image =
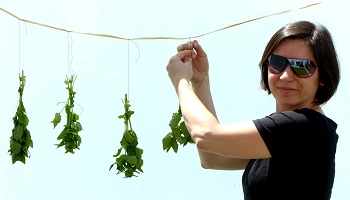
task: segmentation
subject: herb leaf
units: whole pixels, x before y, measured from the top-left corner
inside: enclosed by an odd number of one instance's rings
[[[61,117],[60,113],[56,113],[55,116],[54,120],[50,122],[54,124],[54,129],[57,125],[58,124],[61,122]]]
[[[73,107],[74,109],[75,103],[74,98],[76,93],[73,89],[73,88],[76,78],[72,74],[71,78],[66,77],[65,81],[63,82],[67,85],[66,89],[67,89],[69,94],[68,99],[65,103],[64,109],[66,113],[66,118],[67,120],[63,130],[57,138],[57,140],[61,140],[60,144],[56,144],[57,148],[64,146],[66,151],[65,153],[70,153],[75,154],[74,150],[79,149],[80,144],[82,143],[81,138],[79,134],[79,132],[83,130],[81,123],[77,120],[79,120],[79,115],[75,113],[74,112]],[[54,124],[54,129],[61,121],[61,117],[60,113],[55,113],[54,119],[50,122]],[[61,113],[63,110],[62,108]]]
[[[175,153],[177,153],[179,145],[183,145],[183,147],[189,143],[194,143],[194,142],[188,131],[184,122],[183,120],[180,124],[180,122],[182,118],[182,114],[180,106],[177,113],[173,113],[172,118],[170,121],[169,126],[171,128],[171,132],[169,132],[162,140],[163,148],[167,153],[171,148],[173,149]]]
[[[21,74],[19,78],[20,82],[20,86],[18,90],[19,94],[19,105],[16,112],[15,116],[13,118],[14,127],[12,130],[12,135],[10,138],[10,148],[8,151],[12,157],[12,162],[13,164],[18,161],[21,161],[24,165],[26,161],[26,157],[30,157],[29,154],[29,147],[33,147],[33,142],[31,138],[30,132],[27,128],[28,123],[29,125],[29,120],[26,114],[26,111],[24,106],[22,97],[23,95],[26,80],[25,82],[26,76],[25,78],[24,73],[22,70],[22,76]]]
[[[118,170],[117,175],[124,172],[125,178],[129,178],[134,177],[138,177],[134,174],[143,172],[142,168],[143,164],[142,153],[143,155],[143,150],[137,147],[138,143],[138,139],[136,134],[132,128],[131,121],[131,115],[134,114],[134,111],[129,110],[130,106],[131,106],[127,97],[126,93],[123,102],[125,111],[123,115],[118,116],[119,119],[124,119],[125,129],[122,139],[120,142],[121,146],[118,150],[118,152],[112,157],[116,157],[116,161],[110,166],[109,170],[111,170],[115,164]],[[123,150],[123,155],[122,153]]]

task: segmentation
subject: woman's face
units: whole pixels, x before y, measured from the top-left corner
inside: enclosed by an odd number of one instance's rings
[[[278,112],[302,108],[312,108],[317,105],[314,103],[315,99],[315,95],[318,88],[321,84],[319,78],[319,72],[317,67],[314,74],[307,78],[301,78],[294,74],[292,70],[289,64],[281,73],[275,74],[268,71],[268,83],[272,94],[276,100],[276,111]],[[308,59],[313,61],[317,64],[313,56],[310,48],[303,40],[297,39],[286,39],[281,42],[273,52],[273,54],[279,55],[287,58],[291,58]]]

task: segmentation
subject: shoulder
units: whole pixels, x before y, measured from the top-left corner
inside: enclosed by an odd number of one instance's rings
[[[295,128],[299,126],[306,126],[310,127],[315,126],[328,126],[336,130],[337,126],[337,125],[333,120],[318,112],[311,109],[303,108],[304,109],[291,110],[293,111],[277,112],[273,113],[263,118],[254,120],[253,121],[258,128],[262,126],[268,126],[289,127],[293,127]]]
[[[253,121],[258,131],[270,150],[271,154],[273,154],[275,148],[277,152],[288,152],[296,147],[298,147],[301,151],[308,148],[311,144],[320,146],[329,145],[334,146],[337,142],[338,136],[336,132],[337,124],[332,120],[320,113],[310,109],[301,109],[297,110],[282,112],[277,112],[263,118],[257,119]]]

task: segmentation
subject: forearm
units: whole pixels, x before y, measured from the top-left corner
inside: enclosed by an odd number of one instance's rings
[[[244,169],[246,166],[249,160],[244,159],[232,158],[223,156],[213,153],[202,150],[198,148],[197,147],[202,167],[208,169],[231,170],[237,170]],[[196,84],[192,84],[192,87],[194,92],[198,98],[210,113],[218,120],[210,89],[210,83],[209,78],[210,77],[206,76],[201,83]]]
[[[199,83],[195,84],[192,83],[192,87],[194,92],[198,98],[202,103],[215,118],[217,118],[216,112],[212,97],[210,87],[209,75],[203,77],[203,81]]]
[[[180,103],[182,114],[187,127],[192,136],[195,141],[200,138],[204,136],[206,132],[208,132],[211,128],[217,126],[218,122],[216,118],[203,103],[198,97],[194,91],[191,87],[189,82],[185,79],[181,79],[176,87]],[[212,102],[206,98],[202,99],[209,102]],[[208,106],[213,108],[212,103]]]
[[[211,96],[210,91],[209,83],[209,79],[207,78],[199,85],[192,85],[192,89],[188,82],[184,80],[180,81],[177,90],[180,102],[183,117],[187,127],[197,146],[198,147],[198,142],[202,139],[204,134],[209,131],[210,127],[210,123],[218,123],[216,117],[215,110]],[[200,157],[202,168],[216,168],[211,165],[217,161],[222,159],[222,156],[212,153],[206,151],[198,148],[199,157]]]

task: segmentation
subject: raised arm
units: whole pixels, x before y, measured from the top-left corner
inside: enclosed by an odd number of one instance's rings
[[[248,122],[227,126],[223,126],[219,124],[211,94],[209,78],[209,66],[207,56],[196,40],[194,42],[181,45],[178,48],[178,54],[171,58],[167,67],[168,72],[178,94],[182,111],[186,125],[196,143],[202,166],[205,168],[216,169],[244,169],[250,158],[266,157],[270,156],[257,130],[252,122]],[[250,150],[242,145],[250,145],[255,142],[260,143],[265,153],[261,154]],[[189,81],[191,81],[192,87],[191,86]]]

